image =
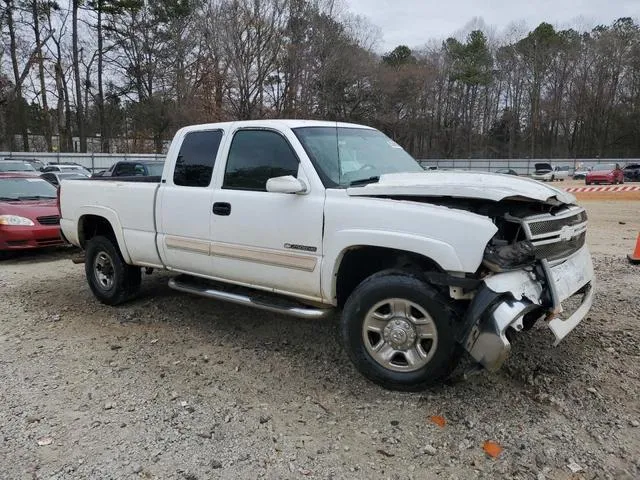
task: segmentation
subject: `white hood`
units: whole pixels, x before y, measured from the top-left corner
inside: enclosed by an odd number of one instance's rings
[[[382,175],[377,183],[372,183],[362,187],[352,187],[347,189],[347,193],[351,196],[425,196],[470,198],[485,199],[498,201],[508,198],[521,198],[553,203],[559,202],[569,204],[575,203],[575,197],[566,192],[531,179],[500,174],[447,171],[432,171],[421,173],[411,173],[389,174]]]

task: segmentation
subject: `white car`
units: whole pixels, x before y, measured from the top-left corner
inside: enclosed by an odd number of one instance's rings
[[[100,302],[113,305],[132,299],[140,287],[142,267],[176,272],[168,284],[176,290],[302,318],[319,319],[341,311],[340,335],[351,360],[363,375],[389,389],[416,390],[441,381],[452,371],[465,349],[478,364],[489,370],[498,370],[510,352],[509,334],[524,331],[543,319],[559,342],[586,316],[593,298],[594,273],[586,243],[587,215],[570,194],[529,179],[489,173],[426,171],[397,144],[375,129],[353,124],[296,120],[263,120],[199,125],[180,129],[171,144],[160,182],[111,179],[61,182],[61,226],[64,237],[85,250],[85,272],[90,289]],[[575,295],[580,297],[577,310],[561,316],[564,301]]]
[[[535,170],[531,177],[536,180],[543,181],[556,181],[554,180],[563,181],[569,178],[569,170],[570,170],[568,166],[554,166],[549,163],[536,163],[534,166]]]
[[[91,176],[91,172],[86,168],[80,165],[75,164],[59,163],[49,164],[41,170],[44,173],[52,172],[69,173],[75,173],[80,174],[86,176]]]

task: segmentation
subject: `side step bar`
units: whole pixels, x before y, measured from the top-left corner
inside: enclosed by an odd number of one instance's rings
[[[243,287],[227,287],[236,291],[228,291],[221,285],[184,275],[169,279],[169,287],[178,291],[188,293],[219,300],[295,317],[314,320],[326,318],[333,312],[334,308],[316,308],[297,303],[287,299],[270,294],[251,290]]]

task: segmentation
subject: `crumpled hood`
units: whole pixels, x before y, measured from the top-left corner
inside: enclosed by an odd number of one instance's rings
[[[515,176],[487,173],[445,171],[438,172],[388,174],[382,175],[377,183],[372,183],[362,187],[353,187],[346,189],[349,196],[428,196],[483,199],[498,201],[508,198],[537,200],[554,204],[559,202],[569,204],[575,203],[575,197],[568,193],[534,180]]]

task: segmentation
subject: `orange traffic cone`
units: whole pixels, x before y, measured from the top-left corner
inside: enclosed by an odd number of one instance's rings
[[[628,259],[630,263],[635,264],[640,264],[640,235],[639,233],[637,240],[635,249],[633,254],[628,255]]]

